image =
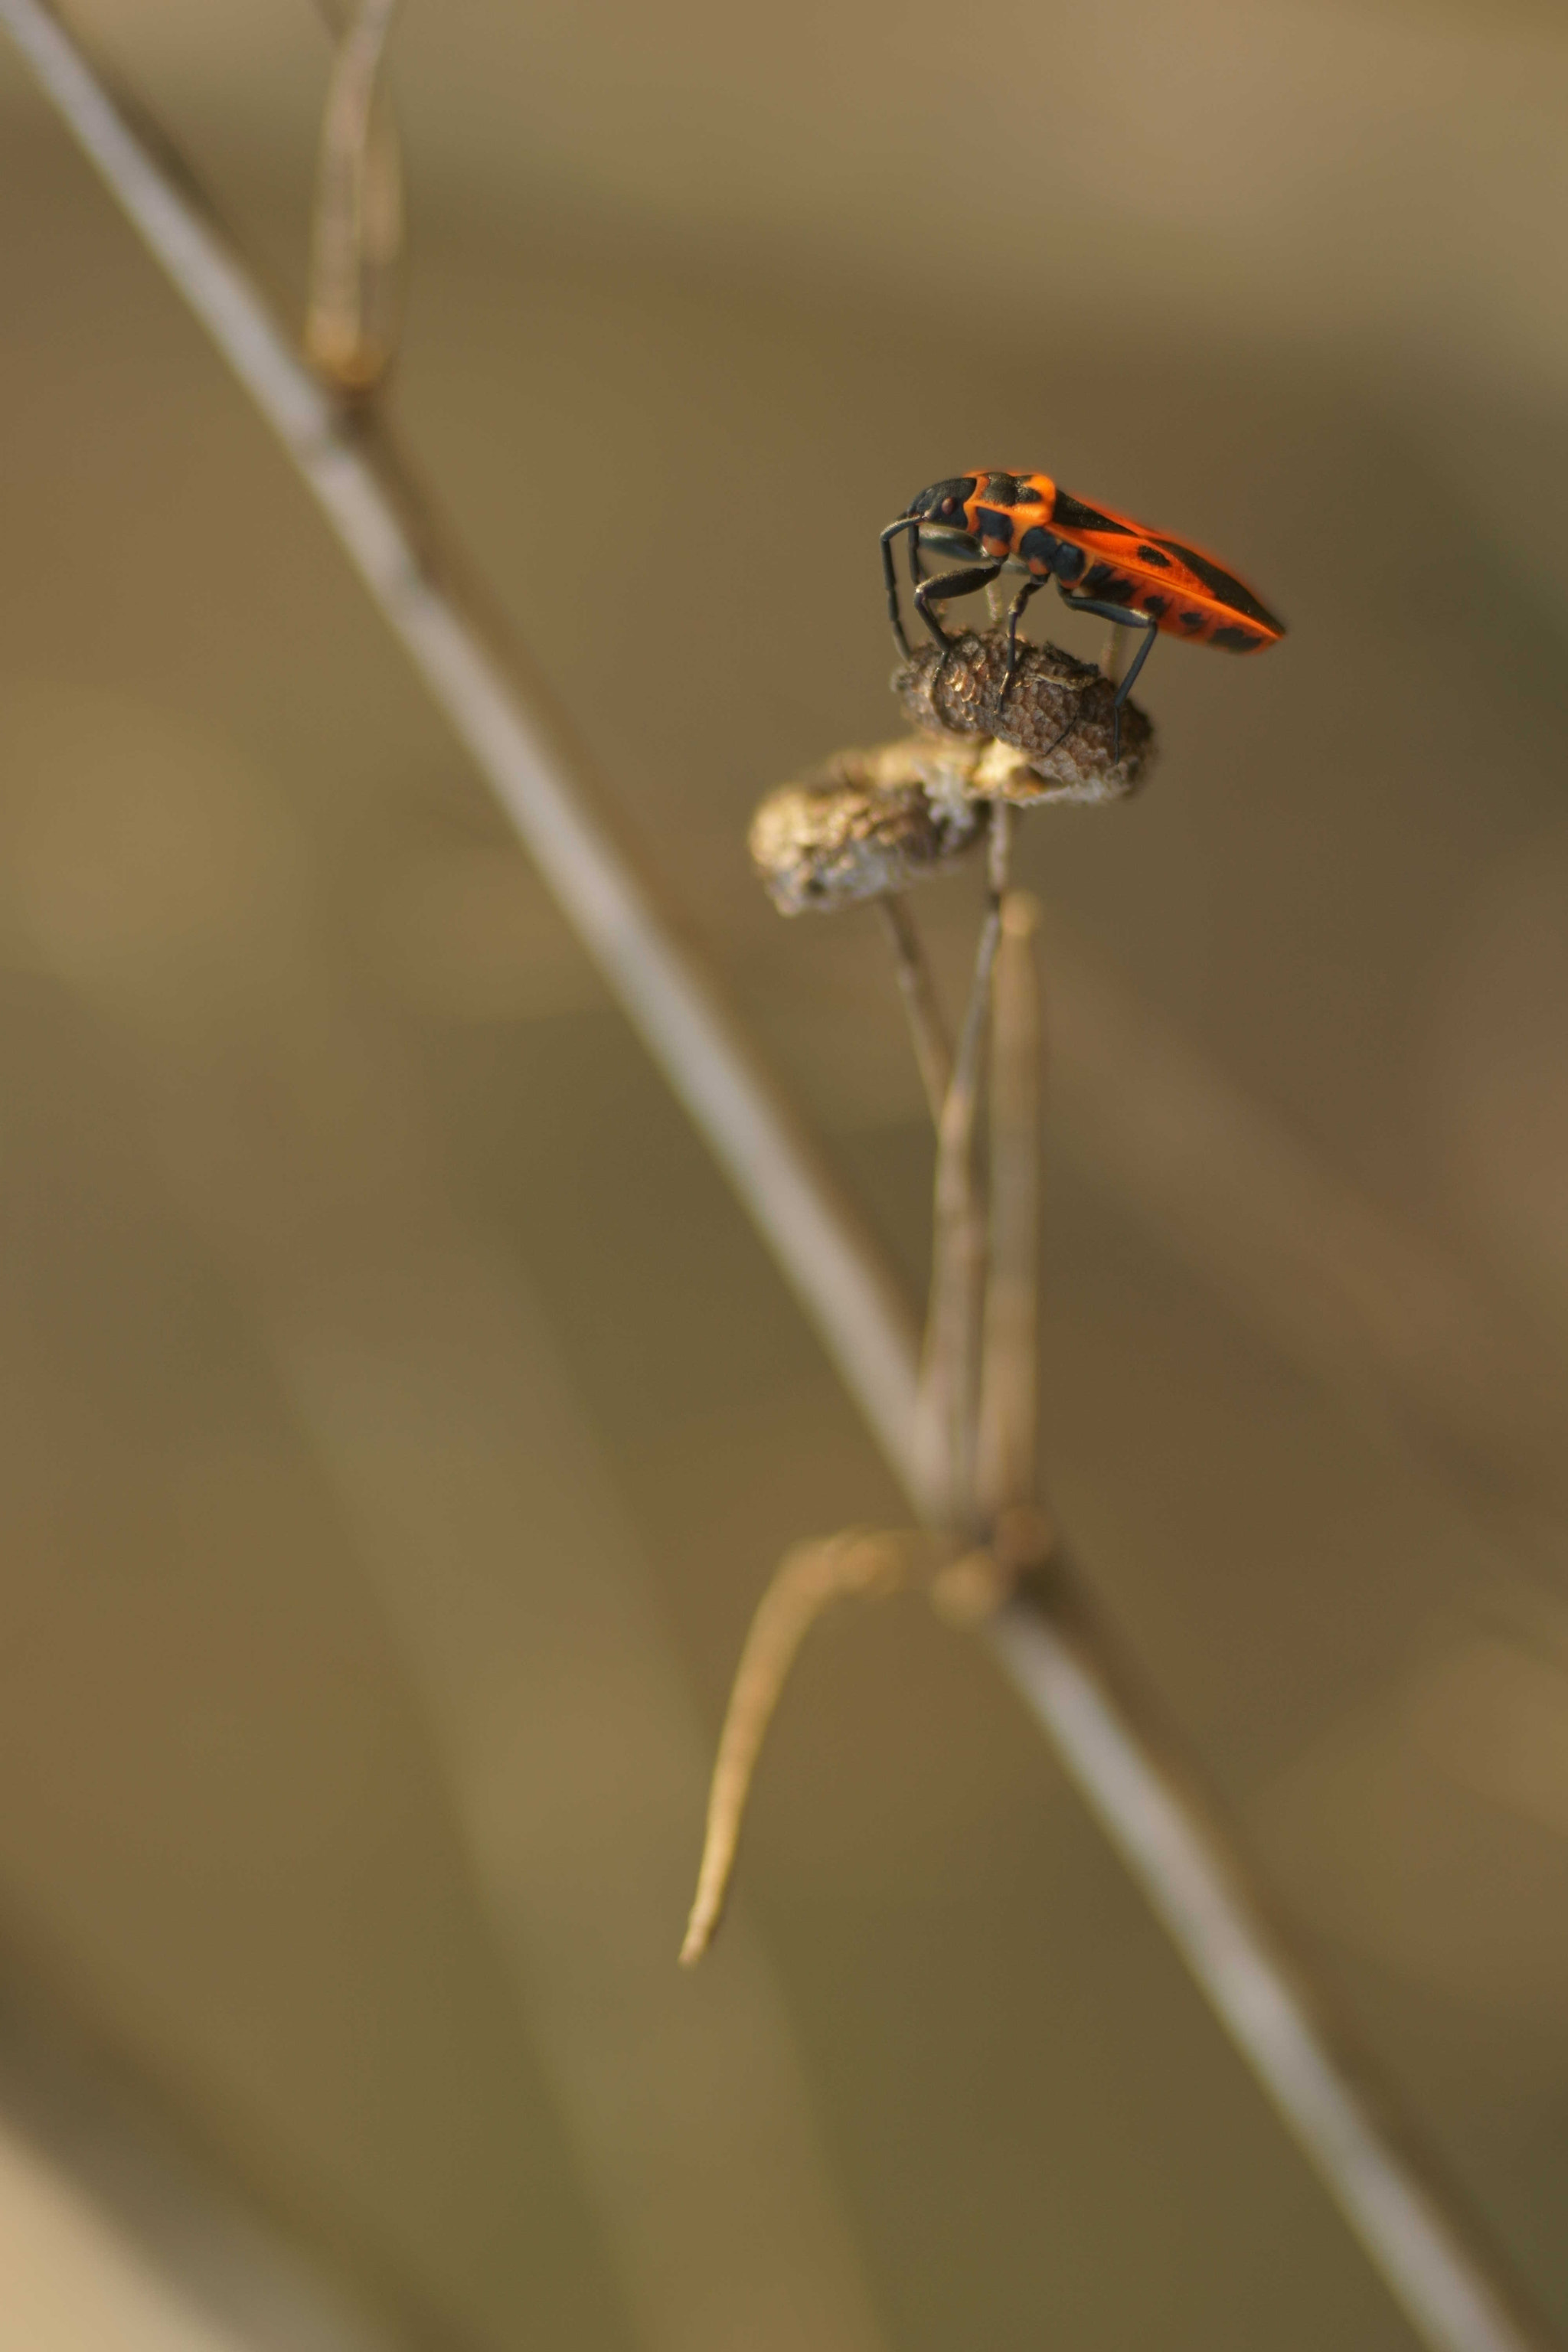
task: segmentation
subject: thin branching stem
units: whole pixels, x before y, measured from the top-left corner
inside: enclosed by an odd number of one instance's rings
[[[785,1555],[754,1612],[733,1681],[714,1767],[697,1890],[679,1957],[683,1966],[692,1967],[707,1950],[720,1923],[732,1873],[742,1822],[763,1738],[799,1649],[817,1619],[838,1598],[889,1591],[900,1581],[910,1540],[907,1537],[854,1530],[796,1547]]]
[[[1037,940],[1040,910],[1030,895],[1014,890],[1005,898],[993,992],[990,1068],[990,1228],[982,1355],[976,1474],[980,1514],[992,1528],[1004,1513],[1031,1506],[1037,1500],[1037,1396],[1040,1179],[1042,1157],[1043,1031]]]
[[[999,943],[1012,834],[1012,810],[1001,802],[992,803],[988,839],[987,893],[970,989],[951,1079],[938,1120],[931,1289],[917,1411],[918,1449],[925,1509],[936,1527],[977,1539],[983,1533],[976,1509],[974,1447],[980,1391],[980,1328],[986,1239],[984,1197],[976,1164],[976,1145],[990,1015],[992,975]]]
[[[128,121],[44,0],[0,0],[0,17],[37,81],[270,425],[429,692],[513,822],[610,985],[768,1242],[907,1491],[923,1500],[915,1444],[916,1345],[905,1302],[797,1123],[598,809],[597,780],[520,661],[503,667],[468,603],[435,577],[421,551],[437,537],[426,520],[411,526],[407,495],[297,358],[251,279],[174,173]],[[1085,1611],[1059,1549],[1047,1581],[1027,1582],[987,1623],[992,1645],[1195,1976],[1429,2352],[1547,2352],[1551,2336],[1521,2310],[1499,2256],[1391,2120],[1388,2096],[1327,2024],[1314,1976],[1283,1935],[1225,1819],[1162,1736],[1162,1714]]]
[[[384,79],[388,43],[399,0],[355,0],[339,37],[324,112],[313,224],[312,265],[305,337],[307,352],[321,373],[344,394],[363,397],[381,381],[394,353],[404,225],[400,148]]]
[[[875,901],[892,950],[897,979],[908,1018],[916,1061],[933,1123],[939,1123],[952,1073],[952,1051],[926,953],[905,895],[889,892]]]

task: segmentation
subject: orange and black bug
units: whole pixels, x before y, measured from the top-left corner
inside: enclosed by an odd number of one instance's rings
[[[1018,622],[1030,598],[1053,580],[1068,606],[1144,632],[1143,639],[1115,696],[1119,743],[1119,715],[1159,631],[1245,653],[1271,645],[1284,635],[1284,626],[1238,579],[1202,551],[1107,509],[1091,507],[1058,487],[1048,476],[993,470],[942,480],[923,490],[879,537],[889,612],[896,638],[906,657],[910,652],[899,604],[892,541],[908,533],[915,604],[935,641],[945,649],[953,642],[931,607],[990,584],[1006,569],[1026,574],[1008,609],[1008,684],[1016,668]],[[920,561],[922,542],[962,559],[962,568],[926,579]]]

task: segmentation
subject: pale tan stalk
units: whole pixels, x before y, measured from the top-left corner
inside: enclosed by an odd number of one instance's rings
[[[990,1086],[990,1234],[983,1341],[977,1454],[977,1488],[982,1518],[993,1527],[1004,1513],[1037,1500],[1037,1388],[1040,1180],[1042,1155],[1043,1035],[1037,937],[1039,926],[1038,903],[1026,893],[1010,891],[1005,898],[993,990]]]
[[[902,1575],[910,1538],[851,1529],[835,1537],[797,1546],[785,1555],[754,1612],[732,1685],[714,1767],[697,1890],[679,1957],[682,1966],[692,1967],[709,1948],[721,1919],[732,1873],[747,1801],[763,1739],[796,1654],[814,1623],[837,1599],[891,1591]]]
[[[395,350],[404,219],[400,146],[384,78],[388,45],[398,0],[356,0],[339,37],[323,119],[313,226],[312,265],[305,334],[306,350],[320,372],[342,392],[362,397],[379,384]]]
[[[1012,811],[1000,802],[991,803],[986,901],[968,1001],[952,1072],[938,1124],[931,1290],[916,1410],[916,1455],[923,1508],[934,1526],[977,1540],[984,1532],[977,1518],[975,1486],[975,1436],[980,1391],[980,1325],[985,1253],[985,1215],[974,1155],[989,1025],[993,971],[1000,938],[1012,830]]]
[[[898,982],[906,1009],[917,1064],[933,1123],[939,1124],[952,1072],[952,1051],[924,949],[905,896],[889,893],[876,901],[893,954]]]

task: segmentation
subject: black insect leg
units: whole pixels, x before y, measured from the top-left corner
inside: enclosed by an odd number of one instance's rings
[[[1023,614],[1031,598],[1048,583],[1047,578],[1030,577],[1025,580],[1014,598],[1007,614],[1007,654],[1001,701],[1005,705],[1012,685],[1017,663],[1018,650],[1017,630]]]
[[[951,651],[954,643],[930,608],[932,603],[941,603],[978,591],[998,577],[1003,568],[1000,561],[991,561],[973,568],[949,572],[921,582],[915,591],[915,604],[934,640],[945,651]]]
[[[1142,668],[1145,663],[1158,633],[1158,623],[1146,620],[1143,639],[1119,686],[1114,705],[1119,709],[1128,698]]]
[[[889,616],[896,640],[906,659],[912,657],[912,651],[906,634],[900,612],[892,541],[901,533],[910,534],[911,573],[918,578],[918,565],[914,551],[919,530],[919,517],[900,517],[880,533],[881,556]]]
[[[1130,607],[1070,593],[1065,584],[1059,591],[1064,602],[1072,609],[1102,617],[1117,625],[1137,628],[1153,634],[1157,629],[1157,622],[1149,615]]]
[[[1097,615],[1120,625],[1138,628],[1144,633],[1143,640],[1116,690],[1113,701],[1113,760],[1120,761],[1120,718],[1121,709],[1152,646],[1159,623],[1147,614],[1129,607],[1070,594],[1065,585],[1060,591],[1063,600],[1070,608]]]

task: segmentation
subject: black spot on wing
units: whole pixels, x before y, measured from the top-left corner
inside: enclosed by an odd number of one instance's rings
[[[1170,608],[1170,598],[1152,591],[1145,590],[1140,593],[1139,602],[1142,610],[1158,622],[1162,620]]]
[[[1256,650],[1269,640],[1261,633],[1223,625],[1212,630],[1208,642],[1222,648],[1242,652]]]
[[[1081,502],[1058,487],[1052,511],[1052,520],[1062,529],[1125,536],[1138,536],[1131,527]]]
[[[1251,619],[1274,634],[1283,634],[1283,625],[1265,608],[1246,586],[1206,556],[1170,538],[1163,538],[1160,544],[1191,571],[1216,600],[1232,611]]]
[[[1188,632],[1201,632],[1208,620],[1208,614],[1201,609],[1187,609],[1178,615],[1180,625]]]
[[[1137,593],[1137,583],[1125,573],[1104,562],[1097,562],[1090,565],[1078,584],[1081,593],[1106,601],[1126,604]]]
[[[1135,551],[1136,559],[1158,570],[1169,570],[1172,565],[1172,557],[1155,546],[1140,543]]]

